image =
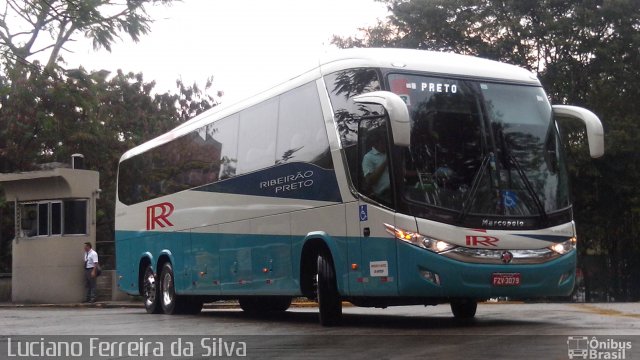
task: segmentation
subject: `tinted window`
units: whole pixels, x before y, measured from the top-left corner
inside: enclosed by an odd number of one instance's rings
[[[404,98],[412,118],[411,142],[404,170],[404,191],[407,198],[414,201],[461,212],[462,217],[468,214],[522,216],[536,215],[566,208],[569,204],[566,174],[560,149],[555,124],[551,119],[551,108],[542,89],[534,86],[489,83],[458,79],[438,78],[424,75],[404,74],[389,74],[389,81],[392,91]]]
[[[217,161],[217,166],[219,167],[218,178],[204,183],[206,184],[218,180],[223,180],[231,177],[236,176],[238,143],[237,144],[238,132],[238,115],[236,114],[211,124],[207,126],[207,134],[216,142],[220,144],[220,148],[219,155],[213,160]]]
[[[48,203],[38,204],[38,235],[48,235],[49,233],[48,225],[49,221],[49,213],[48,211],[49,205]]]
[[[386,126],[385,117],[382,116],[360,120],[359,133],[359,162],[360,166],[358,186],[359,192],[386,205],[391,205],[392,201],[391,183],[389,174],[388,149],[388,138]]]
[[[234,176],[236,172],[238,124],[237,114],[204,126],[182,137],[124,161],[120,164],[118,190],[119,200],[126,204],[131,204],[148,200]]]
[[[153,195],[158,194],[166,195],[204,184],[207,180],[216,181],[219,166],[216,161],[219,157],[220,145],[208,135],[206,126],[205,126],[174,141],[152,150],[151,155],[151,171],[153,182],[151,186]]]
[[[274,98],[266,101],[240,112],[240,118],[237,173],[240,174],[246,173],[270,166],[274,165],[275,161],[275,137],[277,128],[278,106],[278,99]]]
[[[321,108],[315,83],[310,83],[288,92],[280,96],[278,131],[277,135],[276,164],[281,164],[289,162],[309,162],[325,168],[332,168],[328,141]]]
[[[70,234],[86,234],[86,200],[68,200],[62,202],[58,201],[34,203],[24,203],[20,204],[18,218],[20,222],[20,231],[17,237],[50,236],[61,235],[63,232],[63,222],[66,226],[67,222],[79,221],[77,228],[81,228],[83,232],[74,232]],[[67,204],[74,204],[81,203],[82,209],[82,217],[78,217],[75,211],[73,211],[73,206],[69,209]]]
[[[325,126],[315,82],[312,82],[223,119],[216,121],[182,137],[121,162],[119,170],[118,192],[119,200],[126,204],[132,204],[227,179],[231,177],[282,164],[294,162],[309,162],[326,169],[333,168]]]
[[[358,129],[358,121],[364,116],[382,113],[382,108],[378,106],[372,106],[360,104],[356,104],[351,97],[366,93],[380,90],[380,82],[377,70],[362,68],[360,69],[351,69],[337,72],[326,76],[325,81],[334,113],[334,117],[338,131],[340,136],[341,144],[346,156],[351,178],[354,184],[358,181],[359,176],[358,172],[359,162],[357,151]]]
[[[53,202],[55,203],[51,203],[51,235],[58,235],[62,233],[61,225],[62,223],[62,212],[61,207],[62,209],[62,204],[58,202],[57,203]]]
[[[362,116],[370,113],[371,109],[364,105],[355,103],[352,99],[352,97],[366,93],[380,90],[380,83],[377,71],[373,69],[361,68],[363,69],[351,69],[337,72],[326,76],[325,79],[335,117],[343,148],[357,144],[358,119]]]
[[[20,237],[28,237],[37,236],[38,232],[38,205],[34,203],[28,204],[21,204],[20,209]]]
[[[64,202],[64,234],[87,234],[87,200],[69,200]]]

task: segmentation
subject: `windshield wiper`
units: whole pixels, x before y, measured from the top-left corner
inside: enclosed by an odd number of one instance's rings
[[[543,204],[525,172],[522,167],[519,163],[517,159],[512,154],[506,140],[505,135],[502,128],[498,128],[497,131],[498,131],[503,159],[507,160],[509,164],[511,164],[515,167],[518,174],[523,181],[526,189],[533,201],[535,205],[539,212],[539,215],[545,223],[547,220],[547,215]]]
[[[515,157],[508,151],[506,151],[507,157],[511,164],[513,164],[524,183],[526,188],[533,200],[538,210],[543,221],[546,222],[547,220],[547,215],[543,205],[539,197],[528,178],[526,174]]]
[[[463,208],[458,218],[458,222],[462,222],[468,214],[470,210],[478,188],[479,188],[480,182],[491,159],[494,155],[491,153],[483,157],[480,167],[477,172],[472,182],[471,187],[467,196],[463,202]]]

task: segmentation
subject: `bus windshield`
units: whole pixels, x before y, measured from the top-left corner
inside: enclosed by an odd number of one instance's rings
[[[542,216],[569,206],[567,175],[558,133],[546,95],[540,87],[400,74],[390,74],[389,79],[390,89],[405,100],[412,118],[411,145],[407,152],[403,168],[403,197],[412,202],[459,212],[461,218],[468,214],[501,216]]]

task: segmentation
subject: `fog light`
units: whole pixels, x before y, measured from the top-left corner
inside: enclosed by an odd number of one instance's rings
[[[561,276],[559,280],[558,285],[561,285],[571,279],[572,275],[573,275],[573,271],[569,271],[561,275]]]
[[[438,274],[437,273],[426,270],[420,270],[420,273],[423,278],[428,281],[438,286],[440,286],[440,278]]]

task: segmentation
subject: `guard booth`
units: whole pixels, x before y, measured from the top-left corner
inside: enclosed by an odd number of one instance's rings
[[[96,224],[96,201],[99,196],[99,172],[69,168],[55,168],[50,170],[5,174],[0,174],[0,182],[4,188],[6,200],[15,202],[15,237],[12,242],[12,301],[26,303],[61,303],[80,302],[84,299],[83,244],[90,241],[95,249]]]

